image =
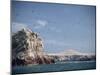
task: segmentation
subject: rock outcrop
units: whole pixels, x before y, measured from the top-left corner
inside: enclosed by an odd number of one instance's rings
[[[12,65],[22,65],[37,64],[47,64],[54,63],[54,60],[51,58],[47,56],[49,55],[46,55],[43,49],[43,44],[42,40],[37,33],[33,32],[29,29],[21,29],[23,30],[19,31],[16,33],[12,35]]]

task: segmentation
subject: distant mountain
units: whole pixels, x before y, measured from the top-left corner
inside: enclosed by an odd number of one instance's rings
[[[69,49],[62,52],[56,53],[49,53],[48,55],[54,58],[55,60],[60,61],[95,61],[96,59],[96,57],[94,53],[82,53],[76,50],[73,49]]]
[[[71,49],[67,49],[69,50],[65,50],[61,52],[57,53],[48,53],[48,55],[52,55],[61,56],[66,56],[79,55],[88,55],[86,56],[91,55],[95,55],[95,53],[84,53],[77,51],[79,50]]]
[[[13,33],[12,38],[12,64],[15,65],[22,65],[37,64],[48,64],[53,63],[53,59],[52,59],[49,57],[47,55],[44,51],[43,49],[43,45],[42,40],[38,34],[34,32],[33,32],[29,29],[25,29],[25,28],[15,33]]]
[[[72,49],[68,49],[70,50],[67,50],[61,53],[61,54],[66,55],[81,55],[83,53],[77,52],[79,51]]]

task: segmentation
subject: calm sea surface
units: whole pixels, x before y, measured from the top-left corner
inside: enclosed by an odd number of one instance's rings
[[[82,61],[84,62],[80,61],[75,61],[73,62],[69,62],[59,63],[59,62],[55,64],[39,65],[35,65],[27,66],[22,66],[12,67],[12,74],[18,74],[31,73],[37,73],[48,72],[52,72],[63,71],[67,71],[78,70],[82,70],[95,69],[96,67],[96,62],[94,61]]]

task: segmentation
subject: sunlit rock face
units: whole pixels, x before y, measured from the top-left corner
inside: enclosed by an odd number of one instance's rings
[[[42,40],[37,33],[32,32],[30,29],[21,29],[23,30],[19,31],[16,33],[12,35],[12,64],[15,65],[23,65],[38,64],[47,64],[54,63],[54,60],[47,56],[44,51],[43,48],[43,41]]]

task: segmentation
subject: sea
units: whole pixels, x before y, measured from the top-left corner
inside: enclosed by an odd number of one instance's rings
[[[68,71],[82,70],[85,70],[96,69],[96,61],[70,61],[68,62],[58,62],[54,64],[48,64],[36,65],[22,66],[18,66],[12,67],[12,73],[13,75],[16,74],[27,74],[30,73],[28,74],[33,73],[38,73],[51,72],[55,72]]]

